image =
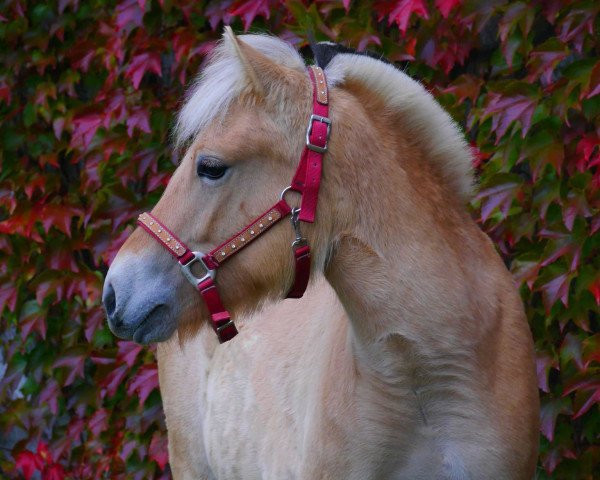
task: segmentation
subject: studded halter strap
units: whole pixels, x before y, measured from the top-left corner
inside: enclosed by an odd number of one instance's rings
[[[291,184],[282,191],[279,201],[243,229],[208,253],[193,251],[151,213],[142,213],[138,219],[138,224],[161,244],[179,262],[185,277],[196,287],[203,298],[211,317],[212,325],[221,343],[228,341],[238,333],[229,313],[222,303],[215,281],[217,269],[229,258],[260,236],[276,223],[290,214],[296,237],[292,244],[295,261],[295,278],[286,298],[300,298],[305,293],[310,274],[310,248],[306,239],[301,236],[300,222],[314,222],[321,176],[323,155],[327,152],[331,123],[328,117],[329,109],[328,92],[324,72],[320,67],[311,66],[308,70],[313,87],[313,112],[310,117],[306,133],[306,144]],[[296,191],[302,195],[301,208],[291,208],[285,200],[285,195],[288,190]],[[204,270],[205,275],[198,277],[192,272],[192,266],[197,264]]]

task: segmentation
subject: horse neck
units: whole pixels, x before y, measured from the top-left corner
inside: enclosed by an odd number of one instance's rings
[[[331,156],[328,182],[332,187],[326,196],[332,200],[330,214],[334,224],[334,236],[325,273],[327,278],[337,293],[351,320],[351,332],[358,347],[381,352],[381,341],[399,335],[419,351],[439,353],[440,348],[448,350],[470,343],[462,328],[481,306],[475,294],[478,281],[467,264],[471,262],[483,262],[481,244],[483,237],[454,193],[439,181],[439,177],[423,157],[422,149],[403,136],[401,119],[391,122],[378,113],[383,107],[354,101],[348,96],[340,95],[337,99],[340,113],[337,142],[332,143],[332,152],[343,145],[343,153]]]

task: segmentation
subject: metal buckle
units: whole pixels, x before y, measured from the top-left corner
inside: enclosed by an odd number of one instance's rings
[[[229,327],[231,326],[235,326],[233,320],[229,319],[227,322],[220,326],[216,328],[216,333],[219,334],[224,330]]]
[[[203,259],[204,255],[202,252],[197,252],[195,251],[191,253],[195,256],[190,261],[185,264],[180,264],[183,273],[185,277],[189,280],[191,284],[197,287],[203,282],[208,279],[214,279],[216,275],[216,270],[210,269],[206,264]],[[196,277],[191,271],[191,267],[195,262],[199,262],[205,270],[206,274],[200,278]]]
[[[319,115],[311,114],[308,125],[306,135],[306,147],[310,149],[319,153],[326,153],[328,148],[327,144],[330,136],[331,128],[331,121],[329,118],[320,116]],[[315,145],[310,142],[310,136],[312,132],[313,124],[314,121],[318,121],[327,125],[326,141],[324,147],[322,147]]]

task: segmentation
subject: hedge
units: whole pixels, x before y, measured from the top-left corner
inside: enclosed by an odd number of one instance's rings
[[[110,261],[133,227],[136,214],[156,202],[180,155],[171,146],[169,132],[186,85],[199,70],[226,23],[238,31],[268,31],[285,38],[307,54],[308,38],[337,41],[359,50],[370,49],[385,56],[425,84],[465,130],[475,152],[480,188],[471,205],[474,217],[495,242],[520,289],[536,344],[541,410],[539,478],[578,479],[600,477],[600,333],[600,232],[600,125],[599,2],[592,0],[503,1],[426,0],[372,1],[228,0],[207,2],[187,0],[64,0],[44,2],[5,0],[0,7],[0,470],[7,478],[169,478],[167,443],[153,349],[118,340],[108,330],[100,304],[103,276]]]

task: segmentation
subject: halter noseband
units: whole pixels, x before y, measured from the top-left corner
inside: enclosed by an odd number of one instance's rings
[[[310,248],[306,239],[301,236],[299,221],[313,223],[315,218],[322,167],[323,156],[327,151],[331,125],[329,117],[328,92],[324,72],[320,67],[312,66],[308,69],[313,88],[313,112],[310,117],[306,133],[306,143],[297,169],[290,185],[282,191],[279,201],[239,232],[207,254],[192,250],[155,217],[149,213],[142,213],[138,218],[137,223],[159,242],[170,253],[178,260],[184,275],[199,291],[211,316],[212,325],[221,343],[225,342],[236,336],[238,332],[229,313],[224,307],[215,283],[217,269],[225,261],[265,232],[273,225],[290,214],[296,237],[292,245],[295,261],[295,280],[286,298],[300,298],[305,293],[310,274]],[[292,209],[285,200],[285,193],[290,190],[302,194],[301,207]],[[206,273],[198,278],[192,271],[192,266],[198,264]]]

